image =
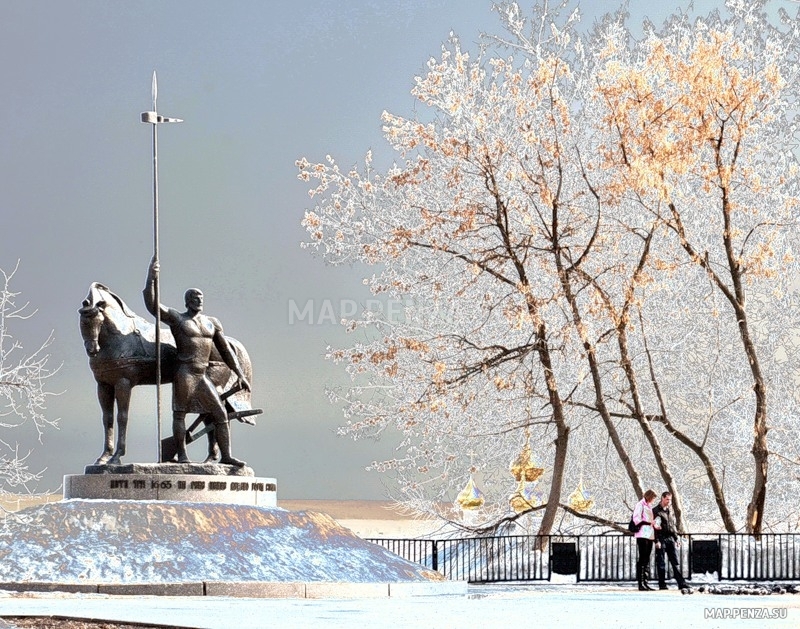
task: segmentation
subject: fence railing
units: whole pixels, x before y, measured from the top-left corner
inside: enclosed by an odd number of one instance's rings
[[[637,556],[636,542],[632,535],[611,535],[507,536],[452,539],[408,539],[374,538],[368,540],[411,561],[440,572],[449,579],[481,583],[521,581],[549,581],[554,574],[573,575],[576,581],[596,582],[635,581]],[[689,580],[693,574],[710,574],[720,580],[800,580],[800,534],[763,534],[757,539],[746,534],[692,534],[684,536],[676,550],[681,574]],[[656,579],[655,548],[650,563],[651,578]],[[673,578],[671,565],[666,561],[667,579]]]
[[[800,579],[800,535],[790,534],[779,534],[761,535],[759,540],[745,534],[719,535],[720,545],[720,561],[723,578],[734,580],[772,580],[776,579],[795,580]]]

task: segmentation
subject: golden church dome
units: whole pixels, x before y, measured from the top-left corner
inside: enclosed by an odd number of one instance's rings
[[[582,480],[581,480],[573,493],[569,496],[568,503],[574,510],[580,513],[586,513],[591,509],[594,504],[594,501],[590,493],[583,488]]]
[[[527,441],[517,458],[511,463],[510,468],[511,473],[517,481],[529,482],[533,482],[539,479],[544,472],[543,468],[537,467],[532,458],[530,445]]]
[[[476,510],[483,506],[485,499],[483,494],[475,484],[472,475],[470,475],[468,482],[456,498],[456,503],[464,510]]]

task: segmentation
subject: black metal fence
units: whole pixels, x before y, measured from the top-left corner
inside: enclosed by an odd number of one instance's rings
[[[394,539],[374,538],[369,540],[402,557],[438,571],[451,580],[465,580],[472,583],[551,581],[554,575],[573,575],[576,581],[596,582],[635,581],[637,554],[635,539],[630,535],[604,535],[550,536],[506,536],[452,539]],[[712,574],[719,580],[800,580],[800,534],[763,534],[757,539],[746,534],[692,534],[683,537],[677,551],[681,574],[688,579],[695,574]],[[651,559],[651,577],[656,578],[655,551]],[[667,579],[673,579],[671,566],[667,560]]]

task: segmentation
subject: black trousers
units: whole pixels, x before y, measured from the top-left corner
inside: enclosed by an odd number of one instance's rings
[[[642,538],[636,538],[638,555],[637,568],[642,568],[642,574],[647,574],[649,566],[650,558],[653,546],[653,540]]]
[[[659,586],[666,584],[666,574],[665,553],[672,567],[673,574],[677,583],[680,587],[684,583],[684,579],[681,573],[677,556],[675,540],[669,538],[660,541],[660,546],[656,547],[656,564]]]

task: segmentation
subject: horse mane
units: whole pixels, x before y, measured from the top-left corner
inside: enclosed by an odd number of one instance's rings
[[[155,341],[155,325],[136,313],[115,293],[102,283],[94,282],[90,286],[90,301],[94,303],[98,301],[105,301],[111,308],[105,312],[114,320],[116,325],[122,333],[135,330],[146,340]],[[162,339],[164,343],[171,343],[171,334],[165,329],[162,333]]]
[[[80,311],[83,317],[83,311],[90,305],[95,305],[105,301],[104,313],[106,321],[110,322],[118,334],[127,335],[135,332],[142,341],[155,342],[156,330],[155,323],[149,321],[136,313],[115,293],[105,285],[99,282],[91,282],[89,289],[89,293],[83,307]],[[171,331],[167,329],[161,329],[161,343],[165,346],[170,346],[174,347],[175,343]]]
[[[141,317],[131,310],[123,300],[106,286],[99,282],[93,282],[90,286],[90,293],[94,291],[106,293],[118,306],[125,315],[133,319]]]

